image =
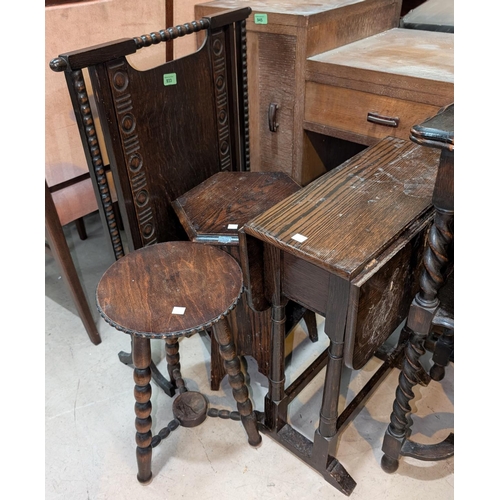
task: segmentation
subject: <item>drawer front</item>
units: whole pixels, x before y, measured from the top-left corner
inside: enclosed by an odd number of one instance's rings
[[[404,139],[408,139],[411,127],[436,113],[439,107],[406,100],[349,89],[311,82],[306,83],[305,114],[306,130],[309,124],[322,126],[322,132],[326,135],[330,135],[362,144],[369,145],[387,136],[392,136]],[[369,113],[373,115],[393,119],[397,126],[390,126],[372,122],[367,119]]]
[[[295,97],[295,82],[296,36],[248,32],[248,62],[250,131],[251,171],[280,171],[291,175],[292,171],[293,147],[293,132]],[[275,132],[270,130],[269,121],[269,109],[271,104],[277,104],[276,121],[279,124]]]

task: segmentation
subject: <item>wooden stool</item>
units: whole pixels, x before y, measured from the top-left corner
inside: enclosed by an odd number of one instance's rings
[[[236,355],[232,335],[226,317],[239,301],[243,290],[242,272],[237,262],[227,253],[214,247],[188,242],[167,242],[145,247],[129,254],[114,263],[103,275],[98,285],[96,294],[98,309],[103,318],[116,329],[131,335],[134,367],[137,458],[139,483],[149,483],[152,477],[151,466],[152,448],[178,426],[193,427],[203,423],[207,414],[207,403],[203,395],[187,389],[181,375],[179,357],[179,337],[188,337],[210,327],[215,335],[243,425],[247,433],[249,445],[260,445],[261,439],[239,359]],[[166,355],[169,375],[179,392],[173,403],[174,420],[156,436],[152,437],[151,400],[151,350],[150,339],[166,339]],[[231,415],[235,420],[239,415]]]
[[[215,245],[226,251],[240,263],[240,252],[238,230],[246,223],[302,188],[291,177],[282,172],[234,172],[219,172],[175,200],[172,205],[183,227],[191,241]],[[244,295],[229,318],[230,325],[235,333],[235,344],[238,355],[243,356],[250,355],[256,360],[259,372],[269,377],[271,340],[271,310],[255,311],[249,307]],[[316,317],[313,311],[307,309],[292,301],[288,301],[286,314],[287,320],[285,327],[287,333],[291,332],[300,320],[304,320],[310,340],[314,342],[318,340]],[[217,390],[224,375],[223,365],[212,338],[211,377],[211,390]]]

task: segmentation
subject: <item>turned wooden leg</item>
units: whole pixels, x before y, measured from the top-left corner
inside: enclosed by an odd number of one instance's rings
[[[438,381],[442,380],[445,375],[445,368],[448,364],[453,354],[454,344],[454,330],[445,328],[439,339],[437,340],[432,359],[434,363],[430,370],[430,375],[433,380]]]
[[[151,367],[152,378],[158,385],[168,396],[173,397],[175,394],[175,384],[169,382],[158,369],[155,363],[151,360],[150,369]],[[120,351],[118,354],[119,360],[124,364],[133,367],[132,350],[132,346],[130,352]]]
[[[151,398],[151,384],[150,386],[151,374],[150,366],[151,360],[151,353],[150,340],[146,338],[133,337],[132,347],[132,351],[134,367],[134,379],[135,383],[134,394],[136,402],[135,406],[136,420],[135,418],[136,436],[136,453],[138,468],[137,480],[145,485],[150,482],[152,478],[151,464],[152,454],[152,448],[151,443],[152,439]]]
[[[181,374],[181,370],[179,350],[179,344],[177,336],[172,338],[166,339],[165,347],[166,353],[167,369],[172,383],[178,390],[179,388],[179,393],[183,393],[187,391],[185,384]]]
[[[214,391],[219,391],[221,382],[225,375],[225,372],[223,362],[218,353],[218,345],[214,335],[211,330],[207,332],[210,339],[210,346],[211,353],[210,368],[210,388]]]
[[[316,316],[314,312],[310,310],[306,310],[303,317],[305,322],[309,337],[312,342],[318,342],[318,336]]]
[[[349,281],[331,275],[329,281],[329,289],[328,304],[325,319],[325,333],[330,339],[321,408],[319,418],[319,423],[314,436],[313,456],[318,466],[325,467],[328,461],[328,457],[335,454],[337,439],[337,426],[342,369],[344,364],[344,346],[350,286]]]
[[[399,377],[393,409],[390,419],[390,424],[386,432],[382,448],[384,454],[381,460],[382,469],[386,472],[390,473],[394,472],[398,469],[401,450],[404,441],[410,432],[411,420],[411,410],[410,401],[415,397],[413,389],[419,382],[418,373],[420,365],[419,359],[425,352],[423,345],[426,336],[413,332],[405,348],[405,357]]]
[[[444,283],[444,277],[442,271],[448,261],[447,248],[451,241],[453,236],[451,228],[453,217],[453,212],[437,209],[434,222],[430,228],[428,242],[424,254],[424,268],[420,278],[420,290],[411,305],[406,326],[412,331],[410,339],[405,348],[405,358],[399,379],[389,425],[386,431],[382,448],[384,454],[381,461],[382,468],[385,472],[392,473],[398,469],[399,461],[405,442],[411,436],[411,409],[410,402],[414,397],[413,389],[420,381],[419,373],[422,369],[419,359],[425,352],[424,344],[432,328],[432,322],[439,305],[438,292]]]
[[[237,403],[237,407],[240,414],[242,422],[248,436],[248,441],[250,445],[255,446],[259,445],[262,439],[257,428],[257,423],[252,404],[249,398],[249,394],[245,379],[241,369],[241,363],[239,358],[236,354],[234,343],[227,318],[224,318],[214,325],[213,331],[219,346],[219,350],[221,355],[224,360],[224,366],[229,378],[229,382],[232,388],[233,396]]]
[[[280,406],[280,402],[284,399],[285,395],[285,339],[286,329],[285,324],[286,320],[285,305],[273,305],[271,312],[271,361],[270,372],[268,377],[269,385],[269,389],[264,401],[265,405],[265,424],[267,428],[271,429],[275,432],[279,431],[287,421],[287,406]]]

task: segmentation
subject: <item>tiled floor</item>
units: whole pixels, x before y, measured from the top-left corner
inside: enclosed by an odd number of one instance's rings
[[[89,238],[81,242],[71,226],[65,230],[77,267],[83,279],[103,342],[97,347],[90,342],[52,259],[46,257],[46,341],[45,364],[46,414],[45,426],[46,480],[45,499],[50,500],[127,500],[194,499],[341,499],[346,497],[324,481],[318,473],[265,435],[259,449],[249,447],[241,423],[211,418],[194,429],[180,428],[153,450],[153,481],[146,487],[136,481],[134,408],[132,369],[120,363],[117,353],[130,347],[129,336],[114,330],[97,317],[93,296],[97,282],[102,272],[113,262],[103,243],[102,230],[96,213],[86,218]],[[380,469],[381,444],[389,419],[398,373],[395,369],[384,381],[361,412],[341,436],[337,456],[358,484],[349,498],[367,500],[388,499],[395,500],[454,499],[454,458],[438,462],[422,462],[404,458],[398,471],[390,476]],[[449,366],[444,381],[415,389],[414,438],[424,443],[440,441],[453,427],[453,366]],[[183,375],[189,388],[199,390],[208,396],[210,404],[218,408],[234,409],[230,386],[225,379],[219,391],[211,392],[208,384],[209,345],[203,336],[195,336],[180,342]],[[310,439],[317,424],[321,393],[321,375],[293,403],[290,422]],[[300,325],[293,334],[294,355],[287,368],[287,377],[292,378],[303,362],[325,346],[326,337],[322,332],[322,318],[318,317],[320,324],[320,343],[310,344]],[[153,431],[157,432],[172,419],[170,399],[153,384]],[[380,362],[372,359],[361,372],[346,372],[342,398],[349,401]],[[249,359],[252,397],[256,408],[262,410],[267,380],[256,371],[254,361]],[[164,370],[161,341],[153,342],[153,357]]]

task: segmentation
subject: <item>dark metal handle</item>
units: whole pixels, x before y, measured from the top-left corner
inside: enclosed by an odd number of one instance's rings
[[[271,103],[269,106],[268,114],[269,126],[269,130],[272,132],[277,132],[277,128],[279,127],[279,123],[276,122],[277,115],[277,111],[279,107],[277,103]]]
[[[388,117],[380,115],[376,113],[370,112],[368,112],[367,117],[367,121],[369,122],[378,124],[391,127],[398,127],[399,123],[399,118],[397,117]]]

